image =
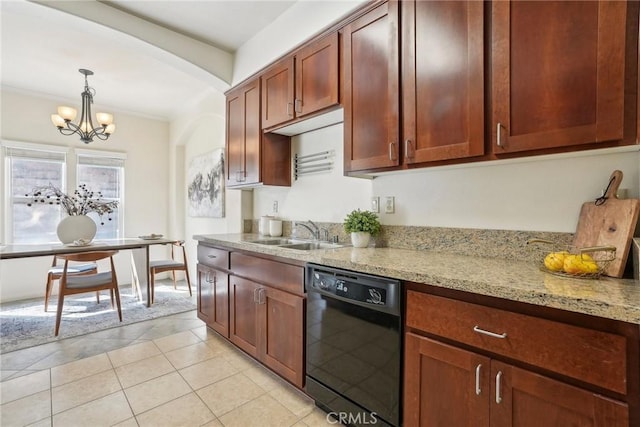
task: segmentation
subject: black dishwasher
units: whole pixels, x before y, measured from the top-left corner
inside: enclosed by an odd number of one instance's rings
[[[330,413],[342,423],[349,425],[400,425],[401,357],[401,286],[397,280],[312,264],[307,264],[306,391],[316,401],[316,405]]]

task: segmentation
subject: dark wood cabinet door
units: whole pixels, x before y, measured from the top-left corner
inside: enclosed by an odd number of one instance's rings
[[[626,45],[627,2],[619,1],[515,1],[491,2],[492,12],[492,149],[495,154],[569,146],[622,139],[624,135],[625,85],[625,60],[628,49],[638,47]]]
[[[260,145],[261,139],[260,116],[260,79],[255,79],[238,87],[227,93],[226,102],[227,109],[226,114],[226,165],[225,169],[227,185],[232,187],[260,182]]]
[[[476,1],[403,1],[401,5],[403,34],[402,43],[403,117],[404,162],[408,164],[484,155],[484,3]]]
[[[600,395],[494,360],[491,369],[491,409],[492,425],[498,426],[531,427],[547,426],[552,427],[579,426],[614,427],[629,426],[628,407],[624,403],[608,399]]]
[[[405,333],[404,407],[404,423],[405,427],[424,426],[442,426],[475,427],[489,426],[489,410],[490,386],[489,377],[491,368],[489,358],[410,333]]]
[[[213,317],[209,326],[225,337],[229,337],[229,311],[228,274],[218,270],[212,269],[211,271],[209,280],[211,280],[213,288],[213,295],[214,299],[213,304]]]
[[[262,74],[261,78],[262,88],[262,128],[265,129],[287,122],[295,117],[294,106],[294,57],[287,57],[272,66]]]
[[[259,353],[258,348],[259,343],[258,336],[258,292],[260,285],[254,282],[231,275],[229,278],[229,300],[230,330],[229,337],[232,342],[247,353],[257,358]]]
[[[212,322],[215,315],[215,307],[214,303],[215,299],[214,293],[214,289],[211,279],[210,281],[211,268],[197,263],[197,316],[209,326]]]
[[[304,313],[304,298],[265,286],[258,291],[258,297],[260,310],[259,335],[259,357],[265,365],[301,389],[304,383],[304,368],[303,351],[304,339],[303,335]]]
[[[338,64],[338,33],[332,34],[308,45],[301,49],[295,56],[295,95],[294,108],[296,117],[302,117],[338,104],[339,71]]]
[[[197,302],[198,312],[198,317],[206,323],[210,327],[225,337],[229,338],[229,312],[228,308],[229,304],[228,293],[228,273],[200,264],[198,264],[198,298]]]
[[[343,28],[342,77],[343,102],[344,110],[344,169],[345,173],[397,166],[400,160],[399,135],[399,77],[398,42],[398,2],[390,1],[379,6]]]

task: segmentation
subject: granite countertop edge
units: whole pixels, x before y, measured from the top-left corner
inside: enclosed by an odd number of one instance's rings
[[[640,281],[633,279],[618,279],[605,277],[595,280],[562,277],[541,271],[533,260],[511,261],[495,258],[483,258],[432,251],[390,248],[354,248],[349,246],[340,248],[305,251],[251,243],[264,237],[255,234],[237,234],[193,235],[194,239],[202,243],[264,254],[299,261],[314,263],[418,283],[548,307],[632,323],[640,325]]]

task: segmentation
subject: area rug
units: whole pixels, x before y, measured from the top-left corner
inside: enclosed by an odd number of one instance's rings
[[[145,302],[136,299],[130,286],[122,286],[120,292],[123,322],[119,322],[117,311],[113,309],[107,292],[103,292],[100,297],[100,304],[96,303],[96,293],[78,294],[65,297],[59,336],[55,337],[54,332],[57,304],[57,296],[52,296],[47,312],[44,311],[44,297],[0,304],[0,354],[102,330],[171,315],[196,309],[196,290],[193,288],[193,294],[190,298],[185,282],[178,282],[178,287],[174,290],[172,281],[156,281],[155,303],[148,309]]]

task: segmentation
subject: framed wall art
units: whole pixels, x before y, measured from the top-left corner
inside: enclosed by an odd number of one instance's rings
[[[189,216],[194,217],[208,217],[223,218],[225,213],[224,208],[225,204],[224,171],[224,150],[221,148],[211,152],[195,157],[190,162],[187,177],[188,186]]]

